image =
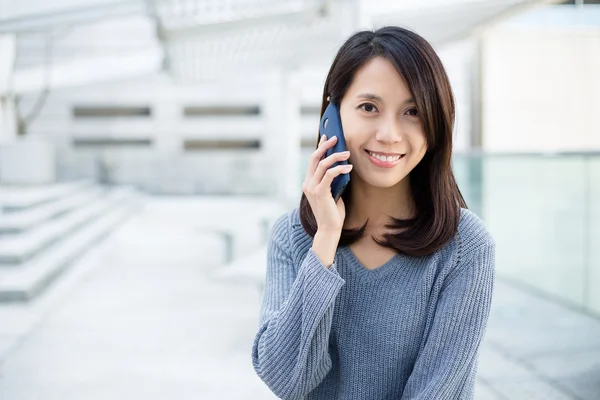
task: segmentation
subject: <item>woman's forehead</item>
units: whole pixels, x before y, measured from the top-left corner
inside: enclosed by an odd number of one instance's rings
[[[403,103],[409,103],[412,99],[412,95],[404,79],[391,62],[383,57],[376,57],[369,61],[356,72],[351,84],[345,97],[385,102],[386,101],[391,101]]]

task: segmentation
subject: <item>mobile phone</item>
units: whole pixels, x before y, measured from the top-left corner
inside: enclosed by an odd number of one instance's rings
[[[325,157],[327,157],[334,153],[346,151],[344,136],[338,107],[334,103],[330,102],[323,115],[320,122],[320,138],[324,133],[328,139],[335,135],[337,138],[336,144],[326,152]],[[350,181],[350,173],[342,173],[333,179],[331,186],[331,193],[336,203],[339,199]],[[332,168],[338,165],[346,165],[349,163],[345,160],[340,162],[336,162],[329,168]]]

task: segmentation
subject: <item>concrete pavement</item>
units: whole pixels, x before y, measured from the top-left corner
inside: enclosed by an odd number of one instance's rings
[[[59,282],[33,304],[0,306],[0,400],[165,399],[275,399],[252,370],[250,355],[251,343],[257,327],[260,293],[255,285],[213,279],[214,272],[222,266],[226,251],[222,237],[206,226],[211,226],[235,204],[236,213],[253,216],[272,209],[268,202],[253,200],[235,203],[219,201],[197,204],[190,200],[149,199],[144,207],[116,231],[74,264]],[[487,336],[482,346],[476,399],[567,399],[600,400],[600,320],[498,279]],[[257,220],[248,217],[237,228],[247,233],[247,241],[258,240]]]

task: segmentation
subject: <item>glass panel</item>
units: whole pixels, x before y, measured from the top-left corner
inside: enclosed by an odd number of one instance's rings
[[[588,157],[589,171],[589,199],[587,203],[590,207],[589,216],[589,235],[588,248],[590,253],[589,260],[589,275],[587,281],[587,290],[589,301],[589,308],[600,316],[600,156]]]
[[[497,268],[498,274],[527,284],[580,305],[584,306],[584,295],[585,257],[586,247],[584,230],[585,222],[585,183],[584,174],[585,160],[581,157],[506,156],[485,158],[483,162],[483,217],[497,244]]]

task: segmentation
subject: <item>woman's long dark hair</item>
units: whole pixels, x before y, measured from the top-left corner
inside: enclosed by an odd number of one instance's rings
[[[373,31],[363,31],[353,34],[340,48],[330,68],[324,87],[321,111],[322,116],[328,104],[327,98],[339,106],[357,71],[374,57],[381,56],[391,62],[405,81],[415,100],[427,142],[428,149],[420,163],[410,172],[409,177],[415,208],[415,215],[410,219],[399,219],[391,217],[391,222],[385,226],[392,231],[384,235],[384,239],[374,238],[379,244],[404,254],[419,256],[430,254],[443,247],[456,233],[461,213],[461,207],[468,207],[456,183],[451,164],[452,138],[455,114],[455,105],[452,90],[442,63],[432,47],[425,39],[413,32],[399,27],[389,26]],[[306,197],[303,193],[300,203],[300,220],[305,231],[314,238],[317,228],[317,223]],[[343,229],[339,244],[348,245],[363,237],[367,222],[359,229]],[[347,211],[352,208],[349,186],[342,195]]]

